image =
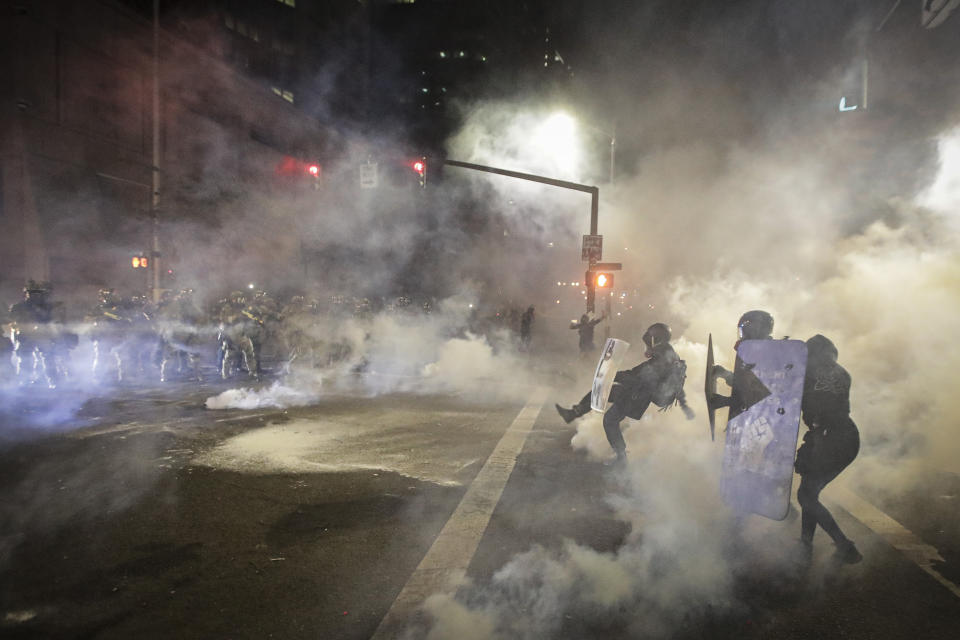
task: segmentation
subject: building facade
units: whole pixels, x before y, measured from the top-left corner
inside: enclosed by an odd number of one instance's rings
[[[0,296],[9,301],[28,279],[51,281],[60,296],[87,295],[98,287],[109,286],[135,291],[151,287],[150,269],[132,269],[131,256],[153,256],[153,229],[158,230],[162,288],[172,284],[178,248],[166,231],[169,221],[206,216],[228,225],[230,212],[222,204],[253,189],[261,195],[277,188],[282,166],[300,167],[327,152],[330,139],[315,117],[299,108],[286,87],[258,79],[237,69],[221,31],[194,27],[193,32],[164,28],[159,29],[159,110],[153,113],[153,24],[149,18],[123,3],[13,0],[2,3],[0,26],[0,221]],[[153,203],[153,125],[155,114],[159,124],[159,201]]]

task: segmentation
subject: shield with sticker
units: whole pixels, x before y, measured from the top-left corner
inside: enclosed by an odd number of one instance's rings
[[[726,503],[738,513],[752,513],[776,520],[785,518],[788,511],[799,425],[807,351],[805,342],[797,340],[744,340],[738,347],[727,427],[721,481],[721,493]]]
[[[596,369],[591,394],[591,408],[596,411],[603,412],[606,408],[611,390],[615,380],[615,376],[626,352],[630,346],[629,342],[609,337],[606,342]]]

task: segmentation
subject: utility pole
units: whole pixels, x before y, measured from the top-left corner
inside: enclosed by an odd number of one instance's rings
[[[160,195],[160,88],[159,65],[159,14],[160,0],[153,0],[153,44],[152,67],[152,174],[151,219],[152,232],[151,255],[152,281],[151,291],[153,301],[158,302],[161,296],[160,273],[159,217]]]
[[[610,136],[610,164],[609,181],[610,185],[613,185],[615,180],[615,161],[616,139],[616,125],[615,121],[612,125],[612,130]]]

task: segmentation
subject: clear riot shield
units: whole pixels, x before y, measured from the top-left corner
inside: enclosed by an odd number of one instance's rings
[[[619,339],[609,338],[606,342],[594,376],[591,397],[591,409],[601,412],[605,411],[611,389],[617,372],[625,354],[630,347],[629,343]]]
[[[739,345],[727,428],[721,479],[721,493],[726,503],[739,513],[753,513],[777,520],[785,518],[788,511],[798,434],[807,352],[805,342],[797,340],[746,340]]]

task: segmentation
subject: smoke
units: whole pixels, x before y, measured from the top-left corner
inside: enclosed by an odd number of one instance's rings
[[[700,383],[703,379],[707,336],[712,333],[717,361],[732,369],[737,318],[748,309],[765,309],[776,317],[775,335],[804,340],[821,332],[839,346],[839,362],[852,374],[851,413],[861,432],[861,455],[840,478],[854,487],[900,491],[925,483],[928,470],[955,470],[960,448],[955,426],[960,415],[955,389],[960,359],[952,345],[954,319],[960,311],[957,216],[960,199],[956,95],[948,86],[931,86],[931,110],[890,90],[898,81],[913,88],[926,82],[886,63],[882,98],[907,104],[896,119],[887,110],[869,120],[837,119],[834,81],[849,76],[849,69],[821,54],[814,65],[794,59],[753,57],[784,69],[816,73],[777,96],[768,95],[769,84],[739,97],[706,76],[716,70],[745,84],[756,77],[737,69],[709,69],[681,55],[646,65],[657,72],[653,90],[630,95],[633,117],[620,128],[642,133],[649,147],[637,156],[634,174],[601,191],[600,229],[605,239],[603,260],[624,263],[617,281],[630,284],[638,311],[613,325],[613,335],[637,344],[645,326],[663,320],[673,327],[675,348],[688,365],[687,397],[699,417],[688,423],[679,411],[649,412],[642,420],[622,423],[631,463],[620,487],[607,498],[619,518],[633,526],[622,546],[607,554],[567,541],[557,550],[536,546],[508,561],[487,584],[466,584],[455,596],[437,595],[426,601],[430,637],[575,637],[578,623],[589,629],[613,628],[636,637],[664,637],[687,625],[745,608],[735,586],[744,578],[774,589],[790,579],[790,545],[800,525],[753,518],[737,526],[717,494],[723,438],[723,413],[718,422],[718,442],[710,443]],[[610,456],[599,413],[580,418],[570,445],[596,461]],[[840,42],[864,42],[862,17],[825,29]],[[707,31],[705,50],[728,41],[734,31],[725,22]],[[571,246],[577,237],[565,214],[553,226]],[[568,406],[589,388],[584,383],[558,389]],[[611,76],[611,91],[629,93],[638,79]],[[834,113],[798,108],[799,100],[831,102]],[[798,42],[801,27],[777,31],[781,42]],[[726,52],[736,60],[750,52],[749,46]],[[641,359],[637,349],[630,351],[626,367]]]
[[[301,406],[315,402],[326,394],[381,395],[389,393],[440,394],[462,395],[471,401],[520,400],[529,392],[529,364],[518,354],[516,333],[508,326],[484,324],[489,318],[477,318],[475,298],[465,293],[439,301],[436,309],[427,314],[419,310],[377,313],[367,317],[346,317],[305,325],[301,328],[315,347],[316,354],[306,354],[291,363],[289,375],[265,388],[230,389],[206,400],[207,409],[279,407]]]

